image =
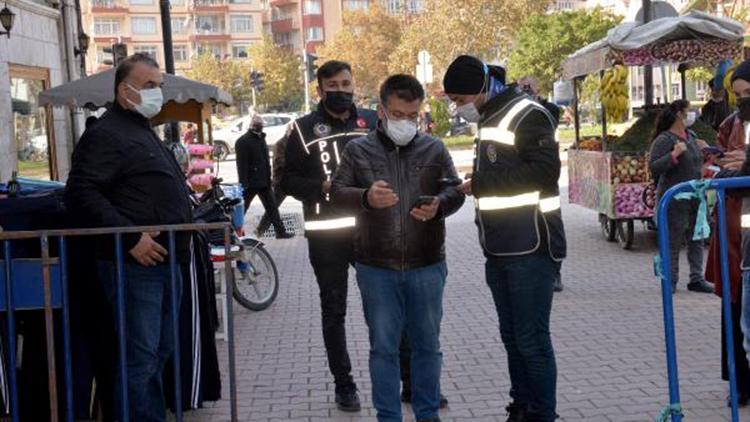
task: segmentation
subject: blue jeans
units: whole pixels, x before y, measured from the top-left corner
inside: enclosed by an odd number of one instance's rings
[[[486,263],[486,279],[492,293],[499,320],[501,337],[506,350],[511,382],[510,396],[516,404],[527,408],[534,421],[550,422],[555,420],[557,371],[554,353],[549,330],[549,325],[553,293],[553,283],[560,265],[545,254],[536,254],[519,257],[507,258],[489,258]]]
[[[123,270],[125,286],[124,291],[126,336],[127,378],[130,419],[134,421],[165,421],[166,409],[162,383],[162,374],[165,363],[174,351],[171,292],[170,267],[164,264],[153,267],[147,267],[136,264],[125,263]],[[101,281],[108,299],[114,312],[117,306],[114,263],[106,261],[98,261],[98,268]],[[121,412],[121,389],[122,383],[118,365],[116,369],[115,384],[115,407],[119,419]],[[176,269],[178,302],[179,306],[182,282],[179,264]]]
[[[399,346],[403,331],[407,333],[412,351],[411,360],[412,405],[417,420],[438,418],[439,408],[440,378],[442,359],[439,338],[442,315],[442,300],[447,271],[445,261],[434,265],[412,270],[397,271],[373,267],[360,264],[356,265],[358,285],[361,293],[366,321],[369,329],[370,349],[369,367],[371,376],[373,402],[379,422],[401,421]]]

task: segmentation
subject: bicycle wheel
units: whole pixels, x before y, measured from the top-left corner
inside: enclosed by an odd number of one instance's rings
[[[279,285],[278,273],[274,262],[270,254],[265,250],[260,242],[252,239],[242,239],[243,250],[235,268],[235,280],[233,292],[233,297],[244,307],[250,310],[259,311],[268,308],[275,299],[278,293]]]

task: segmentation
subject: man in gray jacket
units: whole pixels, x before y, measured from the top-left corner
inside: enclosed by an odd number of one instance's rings
[[[373,388],[373,402],[380,422],[401,420],[399,350],[402,333],[406,332],[411,348],[412,390],[412,405],[417,421],[439,421],[441,355],[439,339],[443,290],[447,272],[444,249],[445,231],[445,217],[460,209],[465,197],[452,186],[458,175],[449,154],[442,141],[417,132],[417,121],[424,95],[421,84],[409,75],[395,75],[388,78],[380,88],[379,129],[349,143],[346,147],[332,183],[333,202],[336,207],[356,213],[355,254],[357,276],[370,336],[370,370]]]

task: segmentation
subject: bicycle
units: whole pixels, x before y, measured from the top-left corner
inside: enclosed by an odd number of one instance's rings
[[[226,196],[221,186],[235,186],[233,185],[222,185],[222,179],[217,178],[212,181],[211,188],[198,198],[198,205],[194,212],[196,221],[209,222],[232,222],[232,230],[230,234],[230,259],[235,260],[236,264],[232,266],[234,273],[234,286],[232,294],[235,300],[244,307],[253,311],[260,311],[269,307],[278,295],[279,285],[278,271],[272,257],[261,241],[251,236],[242,236],[243,214],[238,209],[244,210],[241,198],[230,198]],[[209,244],[216,246],[219,255],[224,255],[224,231],[210,231],[208,235]]]

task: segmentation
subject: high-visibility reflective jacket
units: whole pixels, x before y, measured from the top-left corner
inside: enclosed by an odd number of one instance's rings
[[[284,172],[281,182],[282,189],[288,194],[303,202],[305,221],[305,236],[341,234],[345,236],[352,236],[356,221],[355,214],[338,211],[332,206],[330,195],[322,192],[323,181],[331,181],[340,161],[344,148],[349,141],[363,136],[376,128],[377,116],[374,111],[352,108],[349,118],[345,121],[333,118],[320,103],[317,110],[295,121],[290,132],[285,157]]]
[[[561,213],[558,183],[561,167],[558,144],[555,138],[556,123],[548,111],[537,102],[519,90],[516,85],[511,85],[509,89],[492,99],[480,109],[481,117],[478,127],[472,183],[472,190],[476,203],[480,241],[487,256],[518,256],[540,252],[545,249],[553,259],[560,260],[566,256],[566,243]]]

